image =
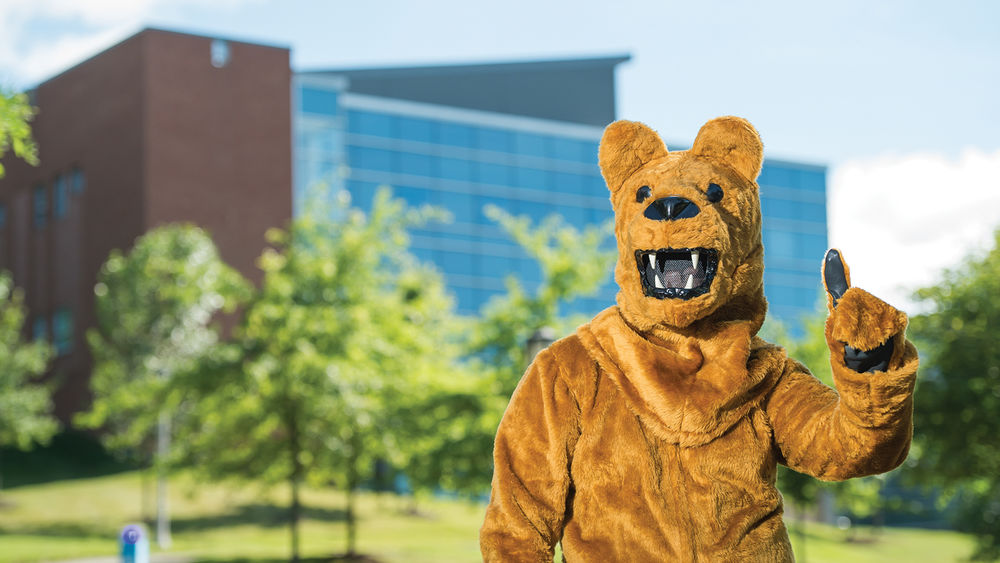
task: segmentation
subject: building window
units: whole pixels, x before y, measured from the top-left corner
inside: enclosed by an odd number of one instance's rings
[[[0,203],[0,229],[6,228],[7,213],[7,209],[6,204]]]
[[[83,172],[80,168],[75,168],[71,171],[69,180],[70,186],[71,193],[82,193],[86,186],[86,178]]]
[[[47,221],[48,211],[48,205],[46,187],[40,184],[34,188],[33,197],[33,213],[35,226],[39,228],[44,227]]]
[[[52,322],[53,330],[53,341],[57,354],[61,356],[67,354],[72,351],[73,341],[73,322],[71,309],[66,308],[60,308],[54,313]]]
[[[48,339],[48,329],[46,320],[44,316],[36,316],[32,324],[32,336],[33,340],[39,341]]]
[[[210,49],[210,54],[212,67],[219,68],[225,67],[229,63],[231,55],[230,47],[227,41],[219,39],[216,39],[211,42]]]
[[[67,214],[68,208],[68,184],[69,178],[65,175],[61,175],[56,178],[53,187],[53,214],[55,218],[62,218]]]

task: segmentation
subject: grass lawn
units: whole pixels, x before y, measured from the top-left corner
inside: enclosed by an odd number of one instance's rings
[[[116,554],[117,532],[125,525],[139,520],[141,475],[130,472],[109,476],[15,487],[0,494],[0,562],[37,561]],[[287,496],[284,487],[265,492],[253,486],[198,485],[190,475],[179,475],[172,478],[170,499],[174,538],[173,553],[190,554],[195,561],[286,561],[289,551],[289,533],[284,521]],[[480,560],[477,537],[485,507],[460,501],[432,500],[421,501],[419,517],[406,512],[408,501],[394,496],[363,493],[359,500],[359,551],[381,562],[471,562]],[[805,560],[811,563],[846,561],[861,563],[890,561],[927,562],[955,561],[971,552],[971,539],[958,533],[909,529],[887,529],[875,536],[869,530],[858,530],[856,542],[846,542],[844,531],[811,523],[806,527]],[[308,489],[303,493],[306,507],[302,531],[302,549],[304,557],[321,558],[345,551],[343,495],[332,490]],[[791,534],[799,562],[803,561],[802,543],[798,534]]]

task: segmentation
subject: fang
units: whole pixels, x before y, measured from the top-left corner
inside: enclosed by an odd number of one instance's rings
[[[693,289],[694,285],[693,274],[691,274],[687,280],[686,284],[685,285],[685,289]]]
[[[696,270],[698,268],[700,253],[698,250],[692,250],[691,253],[691,258],[692,268]]]

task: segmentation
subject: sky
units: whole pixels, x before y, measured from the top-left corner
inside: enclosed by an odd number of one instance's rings
[[[689,144],[702,123],[720,114],[747,117],[762,134],[766,156],[827,165],[830,244],[841,248],[850,265],[855,283],[912,313],[922,307],[911,299],[912,289],[939,281],[942,268],[955,268],[990,248],[1000,215],[1000,1],[897,1],[844,0],[836,2],[686,1],[505,0],[497,3],[462,0],[324,0],[1,0],[0,5],[0,83],[17,89],[30,87],[147,26],[291,47],[293,69],[529,60],[627,54],[632,58],[617,70],[618,117],[647,122],[670,143]]]

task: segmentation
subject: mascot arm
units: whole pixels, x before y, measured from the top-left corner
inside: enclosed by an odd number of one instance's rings
[[[828,292],[830,313],[825,330],[836,391],[821,383],[796,361],[788,359],[781,379],[768,398],[766,406],[782,461],[791,468],[825,480],[840,480],[889,471],[902,463],[908,452],[912,431],[913,390],[918,362],[916,348],[903,336],[907,321],[905,314],[863,290],[849,287],[849,271],[837,250],[830,250],[824,265],[824,282]]]
[[[484,524],[480,533],[480,543],[484,561],[552,562],[555,544],[561,540],[570,483],[569,468],[579,431],[580,409],[575,397],[560,374],[559,366],[552,352],[544,349],[535,359],[518,385],[504,414],[496,436],[491,497]]]

